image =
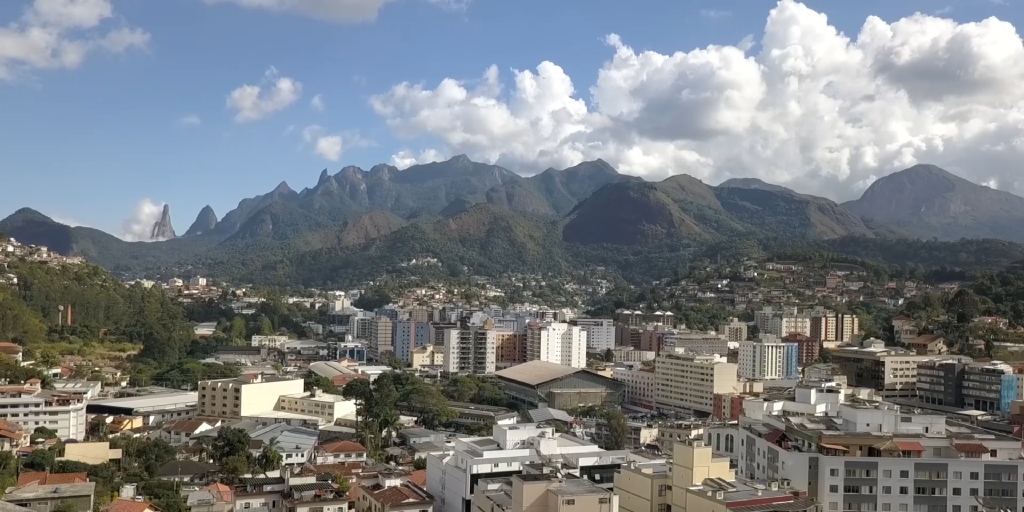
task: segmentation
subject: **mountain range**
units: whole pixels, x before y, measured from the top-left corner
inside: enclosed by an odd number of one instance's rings
[[[318,284],[364,278],[395,269],[416,257],[431,256],[441,260],[447,272],[502,272],[517,269],[555,271],[585,263],[616,262],[633,250],[637,259],[661,251],[677,259],[744,239],[753,248],[846,239],[931,239],[989,238],[1024,242],[1024,198],[971,183],[937,167],[920,164],[877,180],[859,199],[841,204],[752,178],[732,179],[713,187],[687,175],[676,175],[656,183],[621,174],[601,159],[525,177],[498,166],[473,161],[462,154],[446,161],[413,166],[404,170],[383,164],[364,170],[350,165],[333,174],[324,169],[315,186],[295,192],[285,181],[264,195],[243,199],[220,219],[210,206],[204,207],[184,235],[175,238],[167,207],[153,231],[156,242],[126,242],[96,229],[65,226],[27,207],[0,221],[0,231],[27,243],[45,245],[63,254],[83,256],[113,271],[134,275],[180,272],[205,272],[258,282]]]

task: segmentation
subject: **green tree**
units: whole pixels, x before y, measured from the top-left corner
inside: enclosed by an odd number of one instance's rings
[[[607,410],[603,416],[603,421],[607,422],[609,435],[604,447],[606,450],[620,450],[625,449],[629,433],[629,429],[627,419],[622,412],[615,410]]]
[[[237,483],[240,477],[250,472],[250,461],[248,455],[232,455],[222,460],[220,464],[220,471],[223,478],[230,483]]]
[[[48,349],[43,349],[39,354],[37,358],[37,362],[42,369],[50,369],[55,368],[60,365],[62,358],[55,351]]]
[[[271,471],[277,470],[281,468],[283,462],[283,458],[279,450],[281,445],[276,437],[269,442],[265,444],[257,457],[256,462],[257,467],[265,474]]]
[[[323,376],[312,373],[304,380],[304,389],[308,392],[312,392],[314,388],[329,394],[339,394],[339,391],[336,385],[329,379]]]
[[[425,457],[418,457],[414,459],[412,466],[414,470],[425,470],[427,466],[427,462]]]
[[[264,335],[270,335],[275,333],[273,325],[271,321],[267,316],[263,316],[260,323],[259,334]]]
[[[614,362],[614,351],[610,348],[609,348],[605,350],[604,354],[604,358],[605,362],[610,362],[608,363]]]
[[[244,341],[246,336],[246,324],[244,319],[240,316],[236,316],[231,320],[230,327],[230,333],[229,335],[233,342],[236,343]]]
[[[251,439],[248,433],[244,430],[231,427],[225,427],[220,429],[211,446],[211,453],[214,461],[223,465],[224,461],[230,458],[239,456],[248,457]]]

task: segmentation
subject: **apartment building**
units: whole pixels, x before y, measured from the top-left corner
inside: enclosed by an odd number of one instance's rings
[[[322,424],[334,424],[336,420],[347,417],[352,418],[356,413],[356,403],[339,395],[325,393],[318,388],[309,393],[305,392],[291,395],[282,395],[273,409],[277,411],[312,416],[319,418]]]
[[[1005,434],[954,421],[939,413],[920,413],[882,402],[843,404],[838,418],[773,417],[760,421],[742,419],[733,431],[732,453],[721,453],[734,459],[738,473],[746,477],[766,479],[795,487],[821,503],[826,511],[869,510],[884,512],[940,511],[963,512],[990,510],[1021,510],[1024,505],[1020,482],[1024,476],[1024,461],[1020,454],[1020,440]]]
[[[1018,394],[1018,381],[1012,366],[1000,361],[991,361],[986,363],[972,363],[965,366],[963,379],[962,398],[965,407],[984,412],[1010,414],[1010,402],[1016,399]]]
[[[737,318],[730,318],[729,322],[721,324],[717,333],[722,336],[729,342],[740,342],[747,339],[748,333],[747,323],[739,321]]]
[[[0,386],[0,419],[20,425],[25,431],[30,432],[39,427],[45,427],[55,432],[60,440],[74,439],[79,441],[85,438],[87,429],[86,408],[86,399],[82,396],[41,389],[41,381],[37,379],[29,379],[25,384]]]
[[[715,395],[736,392],[738,368],[737,364],[727,362],[726,358],[721,356],[706,355],[665,354],[655,359],[655,377],[656,381],[655,398],[657,408],[665,410],[689,410],[712,413]]]
[[[799,377],[799,348],[797,344],[783,342],[773,335],[763,335],[757,340],[740,342],[738,354],[738,374],[740,378],[755,380],[768,380],[795,379]]]
[[[671,505],[671,494],[668,490],[671,486],[670,465],[662,463],[650,464],[638,464],[634,463],[622,468],[615,474],[614,485],[615,492],[619,497],[619,508],[621,512],[666,512]]]
[[[371,360],[380,361],[385,357],[394,353],[394,320],[389,316],[378,315],[372,318],[369,324],[370,330],[368,340],[368,356]],[[394,310],[384,310],[387,311],[396,311]]]
[[[526,328],[526,360],[531,361],[538,360],[576,368],[586,368],[587,333],[579,327],[560,322],[531,322]]]
[[[203,416],[221,418],[238,418],[274,410],[281,396],[302,394],[304,390],[303,380],[256,374],[247,374],[236,378],[199,381],[198,415]]]
[[[810,336],[811,332],[811,317],[806,314],[785,314],[787,315],[773,316],[768,323],[768,327],[765,333],[774,335],[780,338],[795,333]]]
[[[849,385],[855,387],[865,387],[877,390],[883,398],[916,398],[917,369],[920,362],[934,359],[938,356],[919,355],[914,352],[895,347],[887,347],[881,340],[869,339],[863,341],[860,346],[841,347],[832,351],[833,362],[848,379]],[[942,356],[943,358],[963,362],[972,362],[971,358],[964,356]]]
[[[616,330],[614,320],[602,318],[578,318],[573,321],[573,324],[579,327],[586,333],[587,345],[587,350],[591,352],[598,352],[602,353],[609,349],[615,348],[615,344]]]
[[[497,370],[507,368],[526,361],[526,333],[502,328],[496,326],[494,331],[495,345],[495,365]]]
[[[793,343],[797,345],[798,357],[798,365],[802,366],[814,363],[820,356],[822,342],[812,337],[796,334],[791,334],[782,338],[781,342],[788,343]]]
[[[644,367],[638,364],[616,366],[613,369],[612,378],[624,384],[623,395],[623,403],[636,407],[653,410],[656,408],[656,376],[654,367]]]
[[[441,331],[443,335],[443,343],[445,356],[443,370],[451,374],[493,374],[496,369],[496,349],[497,333],[491,320],[487,318],[482,325],[464,324],[460,328]]]
[[[473,496],[471,509],[475,512],[619,512],[619,496],[585,479],[567,479],[552,473],[518,474],[510,477],[482,479],[478,484],[478,490]]]
[[[691,331],[672,331],[665,334],[664,348],[666,351],[681,350],[685,353],[699,355],[728,355],[730,340],[725,336],[712,331],[707,332]]]
[[[632,362],[639,363],[646,361],[652,361],[656,358],[657,353],[653,351],[643,351],[635,349],[631,347],[616,347],[613,351],[613,358],[614,362],[619,362],[628,363]]]
[[[276,349],[281,347],[285,343],[289,341],[288,336],[266,335],[254,335],[251,339],[251,346],[256,347],[274,348]]]
[[[940,359],[936,360],[921,361],[917,365],[917,374],[916,391],[918,400],[925,404],[955,407],[961,407],[964,402],[962,393],[965,365],[956,361]]]
[[[443,346],[433,345],[427,345],[415,349],[411,355],[411,368],[418,369],[428,367],[440,367],[444,365],[444,351]]]
[[[394,340],[393,347],[395,355],[400,361],[407,364],[411,363],[412,353],[415,349],[432,344],[430,328],[430,324],[425,322],[403,321],[399,321],[394,324]]]

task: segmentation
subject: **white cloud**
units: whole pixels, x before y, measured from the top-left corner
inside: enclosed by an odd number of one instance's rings
[[[731,16],[733,12],[726,10],[702,9],[700,12],[701,17],[708,18],[722,18]]]
[[[374,21],[383,5],[391,0],[205,0],[210,4],[228,3],[238,5],[243,7],[293,13],[315,19],[343,23],[361,23]]]
[[[312,147],[314,153],[329,161],[336,162],[340,160],[344,148],[342,136],[338,134],[329,134],[321,127],[317,125],[310,125],[303,129],[302,134],[303,141]]]
[[[420,152],[418,155],[411,151],[405,150],[399,152],[391,157],[390,164],[400,169],[405,169],[413,165],[436,162],[445,160],[450,157],[434,149],[427,149]]]
[[[310,103],[311,107],[321,112],[325,110],[326,104],[322,94],[316,94],[312,99]]]
[[[1018,173],[1024,157],[1024,47],[1014,25],[994,18],[963,24],[919,13],[890,23],[869,16],[856,36],[848,37],[829,24],[826,16],[792,0],[782,0],[769,14],[758,45],[746,40],[736,46],[713,46],[668,54],[635,51],[614,34],[605,39],[614,53],[600,69],[588,95],[581,94],[565,71],[553,62],[543,62],[534,70],[515,71],[507,88],[494,65],[477,81],[446,79],[433,88],[405,82],[371,98],[371,105],[396,135],[434,149],[417,155],[403,150],[391,159],[396,164],[461,153],[529,174],[550,166],[565,167],[586,159],[604,158],[623,172],[655,180],[683,172],[714,184],[731,177],[750,176],[843,200],[854,197],[875,178],[920,162],[935,163],[972,181],[998,183],[1002,189],[1024,193],[1024,178]]]
[[[471,0],[427,0],[432,4],[451,11],[465,11],[471,3]]]
[[[261,85],[244,85],[232,91],[227,97],[227,107],[236,111],[235,122],[242,123],[255,121],[277,112],[283,110],[301,98],[302,84],[294,79],[289,77],[280,76],[276,68],[271,67],[265,72]]]
[[[154,225],[160,220],[164,203],[157,203],[147,198],[142,200],[137,204],[136,208],[131,217],[124,220],[122,224],[122,229],[121,238],[127,241],[149,241],[151,236]]]
[[[75,69],[92,53],[103,51],[110,53],[122,53],[133,48],[144,48],[149,44],[150,34],[138,28],[123,26],[108,30],[99,28],[102,23],[115,15],[110,0],[35,0],[23,13],[19,19],[0,27],[0,80],[12,80],[21,72],[37,69]]]
[[[51,214],[47,216],[56,222],[72,227],[76,227],[81,226],[88,227],[83,223],[74,218],[65,216],[60,214]]]
[[[194,114],[188,114],[183,116],[178,120],[178,124],[185,126],[197,126],[202,124],[202,120],[198,115]]]

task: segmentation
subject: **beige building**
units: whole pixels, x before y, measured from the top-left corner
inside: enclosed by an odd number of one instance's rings
[[[588,480],[580,478],[561,478],[554,474],[521,474],[504,478],[480,479],[473,497],[471,511],[476,512],[619,512],[619,496],[609,490],[599,487]]]
[[[623,402],[628,405],[652,410],[656,408],[656,382],[655,369],[636,365],[630,367],[613,367],[611,378],[621,382],[625,385]]]
[[[45,485],[35,483],[7,489],[2,499],[5,502],[30,509],[37,512],[51,512],[60,506],[69,504],[71,508],[77,512],[92,512],[94,503],[95,487],[95,482],[87,482],[83,483],[76,483]]]
[[[275,410],[285,412],[314,416],[319,418],[328,424],[332,424],[337,420],[344,417],[354,417],[356,413],[356,406],[355,401],[347,399],[340,395],[328,394],[317,389],[310,393],[301,393],[294,395],[285,395],[280,397]]]
[[[433,512],[434,498],[423,488],[411,482],[400,482],[396,479],[385,479],[385,484],[361,485],[353,492],[356,512]]]
[[[623,467],[614,476],[614,491],[619,497],[620,512],[667,512],[671,499],[669,489],[671,485],[671,478],[668,464],[638,465],[634,463],[629,467]]]
[[[918,395],[916,388],[918,363],[937,358],[931,355],[919,355],[915,352],[895,347],[887,347],[881,340],[869,339],[863,341],[859,347],[841,347],[831,351],[833,362],[848,379],[850,386],[871,388],[879,392],[881,398],[914,398]],[[971,358],[964,356],[942,356],[960,362],[972,362]]]
[[[710,355],[693,355],[665,354],[655,359],[655,378],[656,382],[655,395],[656,405],[659,409],[680,410],[690,409],[709,413],[713,411],[714,395],[732,393],[736,391],[738,382],[737,378],[738,368],[737,364],[727,362],[726,357]]]
[[[729,322],[721,324],[719,328],[718,334],[725,337],[726,340],[732,342],[739,342],[747,339],[748,330],[746,322],[739,321],[737,318],[731,318]]]
[[[417,369],[434,366],[444,366],[444,353],[443,346],[428,344],[414,349],[411,354],[411,368]]]
[[[64,445],[64,456],[56,459],[61,460],[74,461],[92,465],[101,464],[112,461],[121,459],[122,455],[122,449],[112,449],[109,442],[85,442],[81,443],[68,443]]]
[[[368,349],[368,357],[373,360],[380,361],[383,356],[394,353],[393,341],[394,333],[394,322],[389,318],[385,316],[378,316],[373,318],[370,323],[370,327]]]
[[[282,396],[300,394],[304,392],[304,384],[302,379],[290,379],[259,374],[248,374],[235,378],[203,381],[199,381],[198,416],[237,418],[273,410]]]

